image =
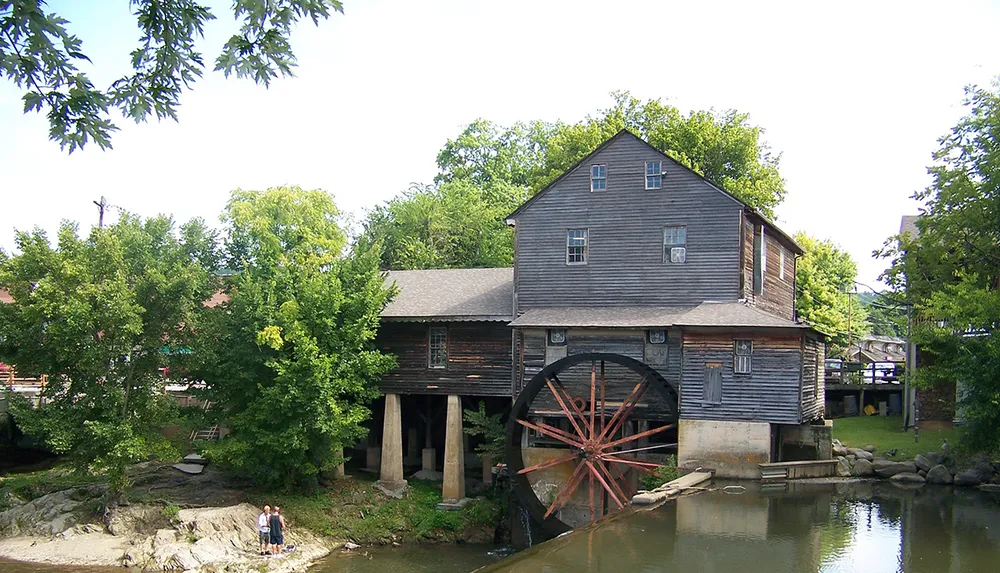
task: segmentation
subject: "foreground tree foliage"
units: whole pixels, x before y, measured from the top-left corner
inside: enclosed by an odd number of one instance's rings
[[[912,334],[922,356],[916,383],[925,386],[949,382],[962,382],[965,391],[958,404],[968,425],[963,439],[976,451],[1000,451],[1000,146],[1000,80],[989,89],[971,87],[966,89],[968,114],[940,142],[940,148],[934,155],[935,164],[929,169],[934,181],[928,188],[915,194],[915,198],[925,202],[924,214],[916,221],[920,236],[903,235],[890,240],[880,254],[893,261],[883,278],[898,292],[898,296],[913,305],[916,320]]]
[[[17,423],[24,433],[39,438],[56,453],[69,454],[80,471],[107,474],[113,489],[120,492],[128,485],[125,471],[128,465],[153,455],[168,457],[177,455],[158,432],[173,417],[175,405],[164,393],[164,380],[158,370],[171,364],[177,349],[190,342],[193,333],[185,326],[212,291],[205,256],[212,252],[213,236],[198,219],[183,226],[178,239],[173,222],[166,216],[143,220],[127,215],[111,228],[93,230],[87,240],[79,237],[75,226],[64,222],[55,247],[41,230],[16,235],[17,252],[11,257],[0,256],[0,287],[10,290],[15,302],[0,305],[0,361],[12,364],[23,374],[49,377],[39,409],[12,395],[11,408]]]
[[[346,241],[333,200],[326,192],[284,187],[262,191],[235,191],[222,217],[229,229],[224,252],[234,274],[226,283],[230,301],[214,308],[204,308],[198,323],[199,335],[192,358],[192,376],[205,381],[214,412],[231,430],[231,435],[210,448],[210,456],[244,470],[265,485],[300,489],[314,487],[321,472],[334,468],[341,460],[341,447],[353,444],[367,433],[363,423],[371,416],[367,404],[379,395],[376,380],[395,365],[394,358],[375,350],[373,343],[381,312],[392,294],[383,286],[377,248],[345,254]]]
[[[840,356],[847,347],[849,339],[857,340],[871,331],[866,310],[857,297],[851,294],[857,274],[857,265],[848,253],[829,240],[819,240],[800,232],[794,238],[804,251],[796,266],[796,310],[800,319],[830,335],[828,353],[832,356]]]
[[[117,129],[110,117],[109,110],[116,108],[126,117],[142,123],[153,113],[158,119],[171,118],[175,120],[181,94],[203,74],[204,61],[195,44],[203,35],[204,25],[215,17],[208,7],[194,0],[130,0],[139,30],[137,48],[131,52],[132,72],[117,80],[105,89],[98,89],[76,65],[81,61],[92,62],[84,53],[83,42],[69,31],[70,22],[53,12],[45,13],[45,0],[0,0],[0,77],[8,78],[26,91],[23,97],[24,111],[45,111],[50,125],[50,139],[72,152],[92,139],[100,148],[111,148],[110,134]],[[233,12],[240,25],[240,31],[232,36],[216,59],[214,70],[249,78],[266,86],[279,75],[291,75],[296,62],[290,43],[291,30],[300,20],[307,19],[318,25],[319,19],[328,19],[333,12],[343,12],[341,0],[233,0]]]

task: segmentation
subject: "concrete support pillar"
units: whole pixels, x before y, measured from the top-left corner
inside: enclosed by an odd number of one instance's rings
[[[429,471],[436,471],[436,449],[432,448],[424,448],[422,451],[422,470]]]
[[[464,444],[462,426],[462,409],[460,396],[455,395],[449,395],[447,405],[444,474],[442,493],[444,507],[460,507],[465,499],[464,453]]]
[[[333,474],[333,479],[343,479],[345,476],[345,464],[344,451],[342,447],[340,451],[341,457],[341,463],[334,469]]]
[[[365,470],[374,473],[379,473],[381,461],[381,447],[372,445],[366,448],[366,463]]]
[[[381,465],[379,485],[382,490],[388,493],[401,495],[407,484],[403,477],[403,454],[400,398],[398,394],[385,394],[385,409],[382,440]]]
[[[488,486],[492,485],[492,477],[493,459],[491,455],[485,454],[482,457],[482,463],[483,475],[482,480],[484,485],[488,487]]]

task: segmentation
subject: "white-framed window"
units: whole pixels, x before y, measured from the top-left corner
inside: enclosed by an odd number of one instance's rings
[[[606,165],[602,164],[595,164],[591,166],[591,191],[602,191],[607,189],[607,180]]]
[[[664,344],[666,341],[666,331],[661,329],[651,330],[647,331],[648,339],[649,344]]]
[[[447,354],[447,327],[429,326],[428,339],[428,368],[446,368],[448,359]]]
[[[686,260],[686,226],[668,226],[664,228],[663,247],[663,262],[668,263],[684,263]]]
[[[567,229],[567,249],[566,260],[567,264],[586,264],[588,251],[588,229]]]
[[[561,346],[566,345],[567,341],[567,336],[566,329],[548,329],[548,345],[553,346]]]
[[[779,253],[779,276],[780,280],[785,280],[785,250],[782,246]]]
[[[662,161],[647,161],[645,164],[645,190],[654,190],[661,189],[662,185]]]
[[[738,374],[747,375],[752,373],[752,354],[753,344],[751,340],[743,339],[734,339],[734,374]]]

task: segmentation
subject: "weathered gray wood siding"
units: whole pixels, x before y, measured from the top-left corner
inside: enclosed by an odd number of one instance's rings
[[[794,312],[794,295],[796,262],[794,252],[780,240],[773,228],[755,217],[749,217],[744,213],[742,220],[741,290],[743,298],[762,310],[792,320]],[[754,294],[754,238],[763,229],[767,255],[764,271],[764,288],[761,295]],[[784,273],[782,273],[782,253],[784,253]]]
[[[623,135],[545,192],[516,217],[515,297],[518,314],[535,307],[596,306],[660,306],[696,304],[706,300],[735,300],[739,298],[740,224],[742,205],[692,173],[666,159],[661,154],[630,135]],[[663,237],[665,226],[686,225],[686,262],[682,264],[663,262]],[[588,228],[588,264],[581,265],[566,264],[566,229]],[[660,190],[645,190],[645,161],[662,161],[662,169],[667,172]],[[607,165],[607,191],[590,192],[590,168],[593,163]]]
[[[822,339],[812,335],[807,335],[803,338],[802,379],[802,391],[801,416],[802,422],[806,422],[824,417],[825,395],[825,371],[824,367],[825,361],[825,344]]]
[[[788,335],[749,333],[707,333],[685,332],[683,342],[683,357],[680,412],[683,419],[738,420],[793,424],[800,423],[800,394],[802,370],[802,335]],[[753,340],[752,371],[751,375],[733,375],[734,357],[733,338],[748,338]],[[706,364],[720,364],[722,369],[722,401],[717,404],[704,403],[703,396]]]
[[[502,322],[463,322],[441,323],[389,322],[382,324],[376,339],[377,347],[396,356],[398,367],[384,375],[379,388],[386,393],[413,394],[456,394],[466,396],[511,396],[512,362],[511,328]],[[428,368],[428,330],[430,326],[447,326],[447,368]]]
[[[676,389],[680,381],[680,362],[681,334],[679,329],[668,331],[666,344],[658,345],[668,350],[663,364],[655,364],[645,359],[648,348],[646,329],[568,329],[567,334],[567,344],[561,348],[565,350],[564,355],[569,356],[586,353],[610,353],[629,357],[645,363],[655,369]],[[520,391],[550,360],[546,359],[546,341],[547,331],[539,329],[525,329],[518,332],[519,346],[523,351],[519,356],[520,376],[516,391]],[[607,364],[605,369],[606,399],[616,404],[622,401],[640,380],[634,373],[616,365]],[[589,400],[590,364],[582,364],[572,370],[560,375],[560,379],[567,387],[571,394]],[[661,397],[651,393],[640,401],[640,408],[648,408],[654,418],[661,418],[667,410]],[[543,391],[533,406],[537,409],[558,411],[559,407],[547,391]]]

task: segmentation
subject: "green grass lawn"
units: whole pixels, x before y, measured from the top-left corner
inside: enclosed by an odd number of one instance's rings
[[[863,448],[867,445],[873,445],[877,447],[876,455],[881,455],[894,448],[899,450],[894,459],[913,458],[916,454],[940,450],[943,441],[948,440],[950,450],[954,451],[960,436],[960,430],[954,428],[940,429],[919,429],[919,442],[914,442],[914,431],[903,432],[902,427],[902,416],[858,416],[838,418],[834,420],[832,437],[849,447]]]

